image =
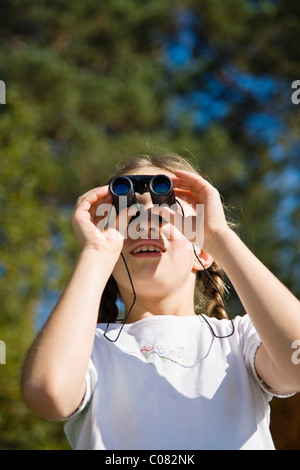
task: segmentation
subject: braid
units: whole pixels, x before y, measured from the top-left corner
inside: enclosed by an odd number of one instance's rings
[[[214,317],[218,319],[228,318],[223,301],[221,295],[223,296],[226,290],[224,282],[224,272],[218,265],[215,260],[207,270],[199,271],[199,277],[201,280],[203,285],[202,296],[206,306],[206,312],[209,317]],[[218,288],[218,291],[215,286],[211,281],[210,276]]]
[[[112,275],[111,275],[106,285],[102,295],[99,311],[98,320],[99,324],[101,322],[105,323],[108,322],[116,322],[118,315],[118,308],[116,304],[117,299],[119,294],[119,290],[116,282]]]

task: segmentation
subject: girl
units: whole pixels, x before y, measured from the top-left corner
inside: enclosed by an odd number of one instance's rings
[[[300,390],[300,368],[292,360],[292,342],[300,339],[300,303],[251,253],[229,226],[217,190],[197,173],[184,158],[174,155],[151,157],[145,156],[133,159],[118,170],[116,174],[147,175],[165,174],[171,177],[179,208],[187,218],[196,204],[204,204],[204,246],[195,248],[170,218],[161,216],[151,225],[143,218],[137,227],[141,238],[133,239],[128,236],[130,223],[123,230],[114,223],[99,231],[99,205],[111,202],[108,186],[93,189],[79,198],[72,219],[72,224],[81,249],[79,259],[69,283],[26,357],[22,377],[22,393],[29,407],[41,417],[51,420],[67,420],[65,431],[74,449],[274,449],[269,430],[269,402],[273,395],[288,396]],[[222,300],[224,288],[222,281],[223,269],[231,281],[245,309],[246,315],[229,320]],[[148,192],[135,195],[149,215],[154,208]],[[121,324],[116,322],[118,297],[124,302],[126,316]],[[197,312],[194,293],[200,287],[202,304]]]

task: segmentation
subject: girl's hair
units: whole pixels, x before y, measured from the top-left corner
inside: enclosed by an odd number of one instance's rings
[[[219,266],[215,260],[210,267],[205,270],[197,272],[195,291],[195,310],[197,314],[205,313],[210,317],[214,317],[219,319],[228,318],[222,298],[226,290],[224,279],[224,272]],[[179,155],[171,153],[165,153],[152,156],[147,155],[143,155],[131,158],[124,163],[118,165],[110,180],[116,176],[124,174],[134,174],[134,171],[147,168],[158,168],[173,173],[178,169],[198,174],[201,174],[195,165],[185,158]],[[98,322],[116,322],[118,315],[117,301],[120,295],[116,281],[111,274],[107,283],[102,296],[99,312]]]

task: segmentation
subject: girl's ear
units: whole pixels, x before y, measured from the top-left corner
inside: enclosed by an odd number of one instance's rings
[[[206,268],[206,269],[210,267],[213,263],[214,262],[214,258],[210,255],[204,251],[196,248],[196,250],[195,248],[198,258],[200,259],[201,263],[199,261],[195,255],[194,256],[193,269],[195,269],[197,271],[203,271],[203,269]]]

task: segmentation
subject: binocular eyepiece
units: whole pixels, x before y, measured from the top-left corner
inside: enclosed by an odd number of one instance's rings
[[[116,209],[117,213],[119,213],[119,207],[120,197],[125,197],[126,201],[127,207],[138,203],[135,193],[143,194],[146,192],[150,192],[152,203],[158,205],[165,204],[169,206],[176,204],[176,203],[172,180],[166,175],[162,174],[156,175],[123,175],[115,177],[109,184],[109,190],[112,197],[113,203]]]

